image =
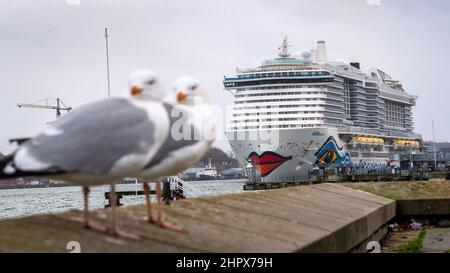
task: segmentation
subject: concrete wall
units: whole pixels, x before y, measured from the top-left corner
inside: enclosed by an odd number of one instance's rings
[[[336,184],[319,184],[272,190],[176,201],[170,206],[163,206],[167,219],[185,227],[190,232],[184,233],[169,231],[145,222],[145,206],[120,207],[119,212],[121,230],[141,236],[140,240],[127,240],[83,229],[79,221],[81,212],[46,215],[39,215],[25,218],[0,221],[0,251],[5,252],[17,251],[30,252],[67,252],[66,247],[68,241],[79,241],[83,252],[347,252],[359,246],[374,233],[382,229],[387,222],[394,217],[396,208],[395,201]],[[92,213],[93,222],[108,225],[108,210],[100,209]]]

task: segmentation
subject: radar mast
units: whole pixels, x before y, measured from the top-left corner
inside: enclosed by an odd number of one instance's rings
[[[283,42],[279,48],[278,47],[279,53],[279,57],[286,58],[290,57],[290,55],[288,51],[288,47],[289,47],[293,46],[289,44],[287,40],[288,36],[286,35],[283,40]]]

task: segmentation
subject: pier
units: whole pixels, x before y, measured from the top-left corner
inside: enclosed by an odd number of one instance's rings
[[[81,216],[81,212],[75,211],[60,214],[40,215],[0,221],[0,251],[7,252],[67,252],[66,245],[72,240],[80,243],[82,252],[300,252],[347,252],[357,247],[374,234],[383,229],[386,223],[395,216],[395,201],[340,185],[320,184],[260,192],[250,192],[213,197],[197,198],[179,200],[164,208],[168,220],[184,226],[190,232],[180,233],[165,230],[145,222],[145,205],[123,207],[119,209],[121,229],[141,236],[140,240],[127,240],[83,229],[80,223],[73,219]],[[92,211],[93,221],[107,225],[109,212],[105,208]]]
[[[168,220],[184,226],[189,233],[181,233],[165,230],[145,222],[146,210],[144,205],[119,207],[120,226],[123,230],[140,236],[140,240],[129,240],[83,229],[78,220],[82,213],[78,211],[71,211],[67,213],[39,215],[16,219],[0,220],[0,252],[69,252],[66,248],[68,243],[74,241],[80,243],[82,252],[366,252],[367,241],[378,241],[386,235],[388,223],[409,209],[421,207],[423,211],[416,211],[411,214],[433,214],[432,207],[412,205],[414,200],[420,199],[424,202],[437,202],[439,209],[434,213],[449,217],[450,213],[450,181],[429,181],[427,182],[388,182],[333,184],[328,183],[284,188],[267,191],[254,191],[220,196],[182,199],[163,207]],[[109,209],[97,209],[92,212],[93,221],[108,226]],[[404,202],[399,209],[399,202]]]
[[[402,172],[396,173],[383,173],[361,174],[356,173],[348,174],[326,173],[322,175],[314,175],[309,178],[312,183],[331,182],[369,182],[392,181],[418,181],[441,180],[450,180],[450,172],[416,172],[405,170],[400,171]]]
[[[348,183],[371,182],[397,182],[401,181],[405,182],[410,181],[439,181],[450,180],[450,172],[411,172],[407,170],[400,173],[387,173],[379,174],[375,173],[371,174],[359,174],[355,173],[346,175],[340,174],[336,174],[336,172],[327,173],[327,172],[321,175],[311,175],[308,181],[278,182],[267,181],[261,182],[252,182],[248,181],[243,187],[244,191],[277,189],[309,184],[328,183]]]

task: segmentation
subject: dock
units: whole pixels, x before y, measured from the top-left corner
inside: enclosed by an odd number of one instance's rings
[[[310,183],[302,182],[271,182],[265,183],[259,182],[261,183],[248,183],[244,184],[243,189],[243,190],[247,191],[258,190],[262,190],[279,189],[283,188],[299,186],[304,185]]]
[[[170,200],[186,198],[187,197],[195,197],[199,195],[199,190],[183,180],[176,176],[167,177],[167,178],[162,184],[161,195],[163,200],[168,204]],[[145,195],[144,190],[134,189],[136,190],[120,191],[116,191],[117,198],[116,199],[116,206],[121,206],[120,200],[125,196],[132,196]],[[104,196],[108,203],[105,207],[111,207],[111,192],[105,192]],[[149,195],[156,195],[155,183],[149,183]]]
[[[277,189],[308,184],[329,183],[348,183],[371,182],[397,182],[420,181],[441,181],[450,180],[450,172],[431,172],[415,173],[407,171],[400,173],[389,173],[379,174],[375,173],[371,174],[351,174],[347,175],[339,174],[330,174],[326,173],[321,175],[314,175],[310,176],[308,181],[272,182],[273,181],[255,182],[247,182],[243,187],[244,191]]]
[[[450,172],[414,172],[405,170],[400,173],[382,173],[360,174],[333,174],[315,175],[311,176],[309,180],[314,183],[329,182],[387,182],[410,181],[419,181],[442,180],[450,180]]]
[[[0,252],[70,252],[66,248],[69,242],[75,241],[80,244],[81,252],[347,252],[365,248],[367,240],[380,238],[386,233],[386,224],[395,216],[396,204],[394,200],[337,184],[318,184],[263,191],[256,191],[212,197],[204,197],[179,200],[163,207],[168,220],[185,227],[190,232],[184,233],[169,231],[145,222],[146,210],[144,205],[134,206],[125,206],[118,209],[121,229],[140,236],[141,240],[128,240],[83,229],[79,221],[74,220],[81,217],[81,211],[73,211],[57,214],[38,215],[17,219],[0,220]],[[109,209],[92,210],[92,221],[104,225],[108,225]]]

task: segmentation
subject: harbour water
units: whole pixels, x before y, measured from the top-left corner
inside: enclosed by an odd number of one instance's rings
[[[36,214],[60,212],[67,211],[73,209],[82,209],[83,203],[81,187],[72,187],[34,188],[32,189],[14,189],[0,190],[0,219],[21,217]],[[197,188],[200,192],[199,196],[208,196],[242,192],[243,186],[246,180],[218,180],[214,181],[192,181],[187,183]],[[89,204],[91,209],[99,208],[103,208],[106,203],[104,196],[104,192],[109,190],[108,186],[91,187]],[[144,204],[144,196],[125,196],[121,200],[121,204],[128,205]],[[116,187],[118,191],[142,189],[142,184],[121,184]]]

